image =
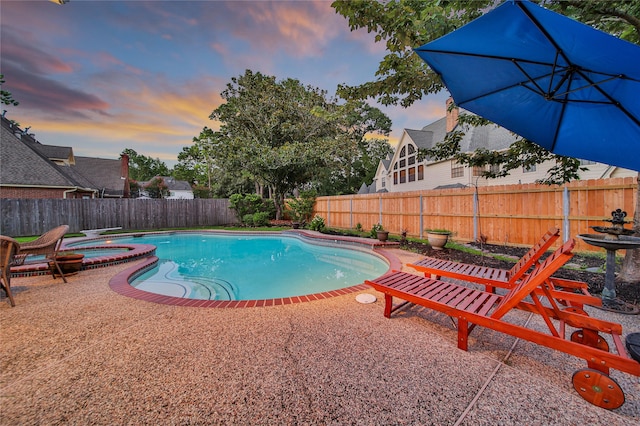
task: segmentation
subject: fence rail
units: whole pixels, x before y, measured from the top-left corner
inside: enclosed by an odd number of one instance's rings
[[[52,228],[61,224],[68,224],[71,232],[78,232],[82,230],[112,227],[121,227],[126,230],[134,230],[225,225],[236,223],[234,213],[229,207],[229,199],[160,200],[116,199],[1,199],[0,204],[2,219],[0,233],[4,235],[13,236],[39,235]]]
[[[416,191],[410,192],[318,197],[314,212],[323,217],[328,226],[338,228],[356,228],[359,223],[365,231],[378,222],[393,234],[399,234],[405,229],[410,236],[424,238],[424,229],[447,229],[453,231],[455,239],[462,242],[475,241],[485,237],[488,243],[521,246],[529,246],[535,243],[546,230],[553,226],[561,227],[564,241],[581,233],[593,233],[589,226],[608,226],[602,220],[610,217],[613,210],[619,208],[627,212],[629,219],[633,217],[637,194],[637,178],[616,178],[610,179],[577,181],[561,186],[551,186],[532,184],[509,185],[472,188]],[[577,239],[577,250],[601,250]]]

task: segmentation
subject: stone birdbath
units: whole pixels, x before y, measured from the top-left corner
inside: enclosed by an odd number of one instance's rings
[[[635,232],[633,230],[624,228],[624,224],[631,222],[624,219],[628,214],[620,209],[618,209],[612,212],[612,219],[605,219],[604,222],[611,222],[612,226],[608,227],[596,226],[590,227],[599,234],[581,234],[577,236],[591,245],[603,248],[607,251],[606,260],[605,285],[602,293],[603,307],[615,311],[625,313],[630,313],[626,303],[616,298],[615,279],[615,251],[621,249],[636,249],[640,248],[640,238],[632,236]],[[637,313],[637,307],[633,313]]]

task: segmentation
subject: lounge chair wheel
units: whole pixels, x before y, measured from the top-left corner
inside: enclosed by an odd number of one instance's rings
[[[590,330],[577,330],[572,333],[570,340],[574,342],[586,345],[597,348],[604,351],[609,352],[609,346],[606,340],[601,337],[597,332]]]
[[[575,372],[572,378],[574,388],[580,395],[584,399],[594,405],[607,409],[616,409],[623,405],[625,401],[624,393],[616,381],[607,375],[597,370],[591,369],[582,369]]]

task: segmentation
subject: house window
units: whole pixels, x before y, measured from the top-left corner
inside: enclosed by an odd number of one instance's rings
[[[491,173],[496,174],[500,172],[500,165],[498,164],[493,164],[495,165],[490,165],[490,169],[489,169]]]
[[[394,185],[397,185],[398,183],[398,172],[394,172],[393,177],[394,175]]]
[[[385,188],[386,184],[386,179],[387,178],[383,177],[381,179],[381,187],[384,188]]]
[[[597,163],[594,161],[589,160],[585,160],[581,159],[580,161],[580,165],[592,165]]]
[[[528,173],[535,172],[536,170],[536,165],[534,164],[535,165],[525,166],[523,168],[523,173]]]
[[[452,178],[464,177],[464,166],[459,164],[455,162],[452,162],[451,175]]]
[[[400,149],[397,162],[394,165],[394,170],[398,170],[399,174],[399,183],[413,182],[424,179],[424,166],[420,165],[416,170],[416,164],[418,163],[417,156],[417,148],[412,144],[408,144]]]

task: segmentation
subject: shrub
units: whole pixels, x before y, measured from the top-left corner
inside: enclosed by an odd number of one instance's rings
[[[236,216],[241,223],[251,226],[254,222],[254,214],[259,213],[265,213],[267,222],[271,218],[275,217],[275,207],[270,200],[265,200],[257,194],[234,194],[229,198],[230,202],[230,206],[229,208],[235,211]]]
[[[253,223],[254,214],[250,214],[250,213],[244,215],[241,220],[242,223],[247,226],[253,226],[254,221]]]
[[[265,211],[261,212],[257,212],[252,215],[252,222],[253,226],[258,227],[267,226],[269,223],[270,216],[269,212],[263,212]]]
[[[371,238],[377,238],[377,232],[380,231],[384,231],[384,230],[383,226],[379,223],[373,225],[371,230],[370,233]]]
[[[300,191],[300,197],[288,200],[289,214],[292,220],[298,222],[309,221],[314,208],[317,192],[314,190],[310,190],[306,191]]]
[[[323,232],[326,226],[324,220],[321,216],[317,215],[311,220],[310,225],[309,224],[310,229],[315,231],[322,232]]]

